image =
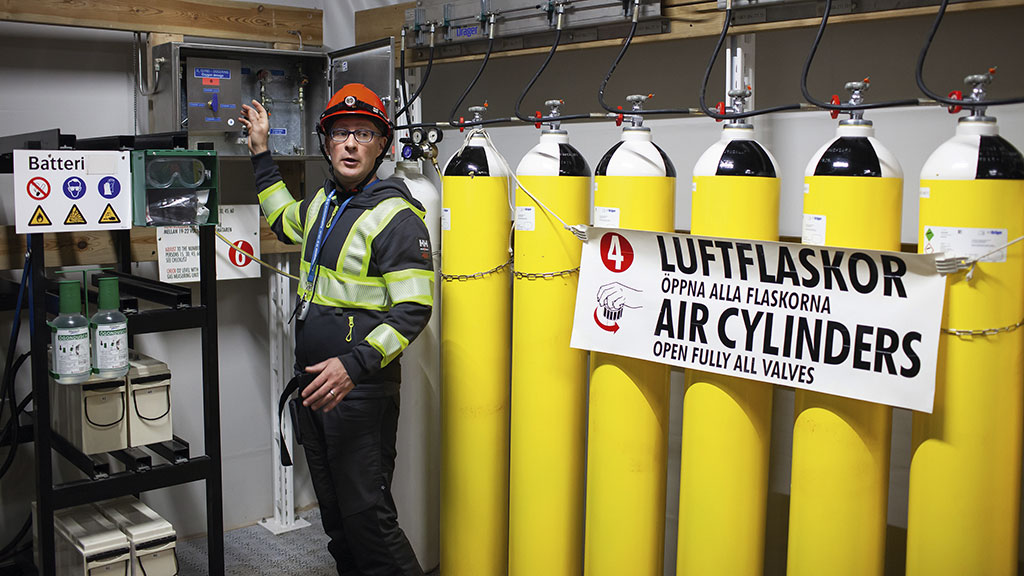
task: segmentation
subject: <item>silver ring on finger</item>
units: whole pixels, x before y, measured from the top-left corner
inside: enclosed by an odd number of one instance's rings
[[[333,397],[336,395],[333,389],[332,389],[327,392]]]

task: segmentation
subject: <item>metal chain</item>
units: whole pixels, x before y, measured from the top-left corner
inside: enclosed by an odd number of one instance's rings
[[[441,277],[443,281],[463,281],[480,279],[499,272],[506,268],[511,267],[512,261],[511,257],[508,261],[489,270],[472,274],[447,275],[442,273]]]
[[[571,269],[554,272],[538,273],[525,273],[517,271],[513,271],[513,274],[516,279],[536,280],[541,279],[551,279],[561,277],[567,277],[579,271],[581,267],[576,267]]]
[[[994,336],[999,334],[1012,332],[1024,325],[1024,319],[1014,324],[998,328],[983,329],[977,330],[962,330],[941,328],[942,333],[953,335],[964,338],[979,336]]]

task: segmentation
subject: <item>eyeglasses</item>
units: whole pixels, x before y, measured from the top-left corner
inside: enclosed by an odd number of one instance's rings
[[[331,140],[337,143],[343,143],[347,141],[350,134],[353,135],[357,143],[367,144],[371,142],[375,136],[381,135],[373,130],[363,128],[352,130],[341,128],[333,128],[330,133]]]
[[[149,161],[146,166],[146,180],[149,187],[162,189],[171,188],[177,180],[178,187],[187,188],[197,188],[208,178],[208,173],[202,161],[196,158],[182,157],[158,157]]]

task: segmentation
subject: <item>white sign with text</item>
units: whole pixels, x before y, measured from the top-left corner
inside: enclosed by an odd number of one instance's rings
[[[826,393],[926,412],[932,412],[945,279],[935,271],[935,256],[601,228],[592,228],[583,250],[571,346]]]

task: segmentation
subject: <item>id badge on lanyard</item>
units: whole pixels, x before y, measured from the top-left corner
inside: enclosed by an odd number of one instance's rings
[[[310,268],[306,278],[302,283],[301,297],[298,304],[297,313],[298,320],[305,320],[308,313],[317,277],[317,267],[323,245],[333,229],[352,197],[347,198],[341,205],[332,218],[329,226],[326,224],[331,202],[334,196],[334,190],[328,195],[324,203],[310,264]]]

